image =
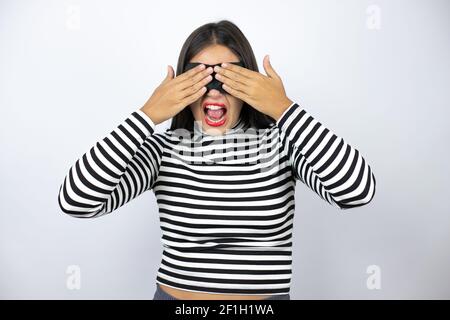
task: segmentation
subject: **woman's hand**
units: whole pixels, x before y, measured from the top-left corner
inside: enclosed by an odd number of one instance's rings
[[[286,95],[284,87],[281,79],[270,64],[268,55],[264,57],[263,66],[268,76],[236,65],[223,63],[221,68],[215,66],[216,79],[224,83],[222,87],[230,94],[244,101],[259,111],[277,120],[289,106],[293,103]]]
[[[206,70],[204,64],[201,64],[191,69],[174,78],[174,72],[172,67],[168,65],[168,72],[166,77],[161,84],[157,87],[152,95],[140,110],[146,113],[156,125],[173,117],[190,104],[194,102],[202,96],[206,91],[206,86],[212,79],[211,74],[214,70],[210,67]]]

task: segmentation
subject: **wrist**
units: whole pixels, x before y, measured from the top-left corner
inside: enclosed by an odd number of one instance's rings
[[[164,121],[158,116],[158,115],[155,111],[155,109],[145,105],[139,109],[146,114],[152,121],[155,125],[159,124]]]
[[[277,107],[274,108],[274,113],[270,116],[277,122],[284,113],[294,102],[288,98],[286,97],[284,100],[279,103]]]

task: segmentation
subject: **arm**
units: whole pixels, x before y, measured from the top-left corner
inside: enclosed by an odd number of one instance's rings
[[[288,155],[295,179],[300,180],[323,199],[332,205],[342,209],[347,209],[361,206],[370,202],[374,196],[376,183],[374,174],[369,166],[358,150],[346,143],[343,138],[339,137],[315,119],[304,109],[300,107],[297,103],[293,102],[276,121],[280,134],[282,152]]]
[[[155,124],[148,115],[139,109],[133,113],[105,137],[93,146],[70,168],[59,189],[58,202],[62,211],[71,216],[81,218],[89,218],[98,217],[111,212],[117,209],[146,191],[151,189],[158,175],[163,149],[162,143],[154,134]]]

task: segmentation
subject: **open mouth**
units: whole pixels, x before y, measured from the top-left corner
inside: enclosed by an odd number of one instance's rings
[[[227,108],[222,104],[205,104],[203,108],[203,109],[205,116],[205,121],[208,125],[213,126],[219,126],[224,124],[226,119]]]

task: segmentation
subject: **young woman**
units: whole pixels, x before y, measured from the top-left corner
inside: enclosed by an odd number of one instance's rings
[[[294,212],[295,182],[300,181],[331,205],[341,209],[355,208],[369,203],[375,195],[375,177],[369,165],[358,151],[318,121],[304,108],[287,97],[282,81],[266,57],[263,62],[266,75],[260,74],[250,44],[237,26],[227,20],[204,25],[193,32],[186,41],[180,54],[176,77],[170,66],[166,77],[143,106],[135,111],[104,138],[91,147],[69,170],[59,190],[58,201],[62,211],[73,217],[86,218],[98,217],[112,212],[150,189],[154,192],[158,203],[163,247],[162,259],[156,279],[155,299],[289,299],[292,258],[292,231]],[[172,118],[171,128],[162,133],[155,133],[155,125]]]

